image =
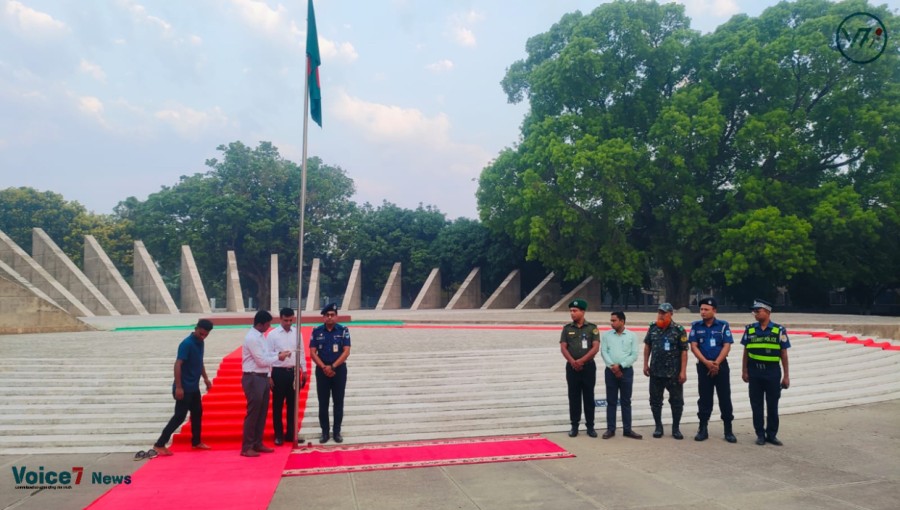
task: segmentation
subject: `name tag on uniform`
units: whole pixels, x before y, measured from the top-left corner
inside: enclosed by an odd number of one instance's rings
[[[337,353],[338,351],[338,346],[337,344],[333,344],[333,353]]]
[[[711,347],[715,347],[716,345],[716,339],[714,338],[710,338],[710,345]]]
[[[664,344],[664,350],[666,351],[670,351],[670,343],[667,339]]]
[[[582,339],[582,349],[586,349],[588,348],[588,344],[586,339]]]

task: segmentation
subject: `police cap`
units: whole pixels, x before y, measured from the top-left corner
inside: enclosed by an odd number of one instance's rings
[[[705,297],[701,299],[700,299],[698,303],[698,305],[706,305],[710,306],[715,309],[717,309],[717,300],[713,297]]]
[[[770,302],[760,299],[755,299],[753,304],[751,308],[751,311],[759,309],[764,309],[771,312],[773,306]]]
[[[338,307],[336,303],[332,302],[324,306],[321,310],[321,315],[325,315],[330,312],[334,312],[337,313],[338,309]]]

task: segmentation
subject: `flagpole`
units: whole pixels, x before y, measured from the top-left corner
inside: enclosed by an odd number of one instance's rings
[[[299,447],[300,440],[299,436],[300,424],[297,418],[299,412],[301,371],[305,364],[305,359],[300,360],[300,353],[305,352],[301,345],[302,339],[301,329],[302,303],[302,284],[303,248],[307,171],[308,130],[309,108],[309,78],[305,80],[303,127],[300,208],[300,219],[298,241],[298,296],[294,380],[295,399],[294,420],[295,430],[293,431],[294,447]],[[309,59],[307,55],[307,77],[309,72]]]

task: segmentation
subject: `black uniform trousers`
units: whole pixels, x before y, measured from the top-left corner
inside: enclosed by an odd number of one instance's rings
[[[272,367],[273,386],[272,390],[273,422],[275,439],[293,441],[296,424],[297,413],[296,408],[296,393],[294,389],[294,368],[288,367]],[[282,411],[286,406],[286,431],[282,417]]]
[[[626,432],[631,431],[632,415],[631,401],[633,386],[634,369],[631,367],[621,369],[623,374],[621,378],[616,378],[612,371],[608,368],[605,369],[605,378],[607,409],[606,411],[607,425],[607,430],[616,431],[617,401],[621,403],[623,428]]]
[[[775,437],[779,427],[778,404],[781,392],[781,366],[777,363],[765,363],[748,360],[749,392],[749,399],[751,404],[753,425],[757,436],[770,437]],[[764,428],[764,416],[766,417]]]
[[[185,391],[181,400],[175,400],[175,408],[173,416],[163,430],[161,435],[155,444],[158,447],[165,447],[172,435],[183,423],[189,411],[191,418],[192,446],[201,443],[201,424],[202,414],[201,395],[200,391],[192,392]]]
[[[570,364],[566,363],[566,378],[567,382],[570,419],[573,428],[578,427],[580,421],[583,403],[584,409],[585,423],[588,428],[593,428],[595,421],[595,395],[594,391],[596,382],[596,364],[593,360],[584,364],[582,371],[576,371]]]
[[[730,389],[730,370],[726,359],[720,364],[718,375],[710,377],[708,368],[703,363],[697,363],[698,385],[698,418],[702,421],[709,421],[713,408],[713,391],[717,394],[722,421],[728,423],[733,421],[733,408]]]
[[[344,398],[348,372],[346,363],[334,369],[336,373],[334,377],[327,377],[322,369],[318,367],[316,369],[316,379],[317,393],[319,404],[319,421],[322,432],[327,432],[330,430],[329,421],[329,402],[332,397],[334,401],[334,425],[333,430],[335,434],[340,433],[343,415]]]

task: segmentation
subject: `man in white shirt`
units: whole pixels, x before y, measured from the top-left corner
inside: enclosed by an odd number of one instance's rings
[[[262,310],[256,313],[253,326],[246,335],[242,348],[242,386],[247,402],[247,411],[243,427],[243,438],[241,456],[258,457],[260,453],[272,453],[273,449],[263,445],[262,440],[268,410],[269,392],[268,378],[272,364],[279,360],[283,361],[291,356],[292,350],[287,350],[276,353],[269,348],[264,333],[269,330],[272,320],[272,315],[268,311]]]
[[[295,373],[295,360],[291,358],[274,362],[271,371],[270,385],[272,389],[272,402],[275,445],[279,446],[285,443],[293,443],[296,426],[297,411],[296,406],[296,392],[294,387]],[[272,352],[293,351],[299,348],[297,359],[299,363],[300,375],[300,388],[304,386],[307,379],[303,342],[298,342],[297,329],[293,327],[295,316],[294,309],[287,307],[280,310],[280,318],[281,326],[272,330],[267,337]],[[282,411],[285,406],[287,411],[286,426],[282,417]]]

